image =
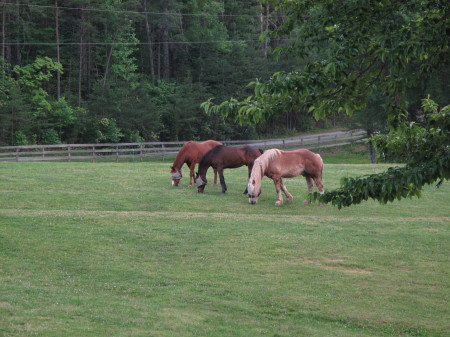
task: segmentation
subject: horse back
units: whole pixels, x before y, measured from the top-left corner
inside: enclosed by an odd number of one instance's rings
[[[190,141],[185,144],[185,157],[191,159],[189,160],[199,162],[204,155],[210,150],[219,145],[223,144],[219,142],[214,140],[207,140],[207,141],[199,143],[200,142]]]
[[[297,155],[304,168],[304,173],[313,177],[321,177],[322,173],[323,166],[323,162],[321,156],[309,150],[305,149],[299,149],[294,151]]]
[[[320,156],[306,149],[298,149],[300,150],[285,151],[281,151],[281,155],[271,162],[266,170],[266,175],[270,177],[275,175],[288,178],[291,177],[295,177],[299,175],[309,175],[313,177],[320,177],[322,173],[323,162]]]

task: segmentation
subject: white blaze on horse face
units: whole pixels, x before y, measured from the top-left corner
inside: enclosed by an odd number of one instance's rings
[[[247,188],[248,193],[249,197],[249,203],[252,204],[256,204],[258,199],[258,195],[259,193],[260,192],[256,191],[255,182],[255,180],[251,180],[253,181],[249,181]]]

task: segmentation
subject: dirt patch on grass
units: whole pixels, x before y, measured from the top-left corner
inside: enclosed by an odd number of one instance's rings
[[[189,212],[162,212],[140,211],[113,211],[91,210],[29,210],[7,209],[0,209],[0,214],[20,216],[65,216],[69,217],[78,216],[104,217],[131,216],[152,217],[179,218],[204,218],[229,219],[230,213],[211,213]],[[332,221],[336,223],[345,223],[357,221],[362,222],[374,222],[384,220],[390,217],[371,217],[363,218],[358,216],[346,217],[324,216],[314,216],[290,215],[284,214],[283,218],[313,222],[324,221]],[[402,218],[402,222],[417,222],[450,223],[450,217],[429,217],[425,218],[421,217],[411,217],[409,218]],[[244,214],[242,213],[238,215],[240,219],[256,219],[260,218],[278,220],[281,216],[277,214]],[[431,232],[436,229],[430,229]]]
[[[344,272],[344,273],[353,274],[370,275],[374,273],[374,271],[364,268],[352,266],[351,267],[345,258],[331,258],[324,261],[324,262],[312,259],[298,259],[295,261],[289,260],[288,263],[312,264],[313,265],[321,268],[327,270],[336,270]]]
[[[3,309],[12,309],[12,305],[7,302],[0,302],[0,308]]]

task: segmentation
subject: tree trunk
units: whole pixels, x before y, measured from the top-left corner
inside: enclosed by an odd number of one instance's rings
[[[92,86],[93,88],[92,81],[92,46],[90,43],[87,47],[87,69],[86,73],[87,79],[87,89],[86,91],[88,96],[91,92],[92,94]]]
[[[269,28],[269,14],[270,9],[268,3],[266,6],[266,19],[265,26],[266,32]],[[264,42],[264,58],[267,59],[268,51],[268,39],[266,38]]]
[[[153,56],[153,48],[152,43],[151,32],[148,18],[147,1],[148,0],[142,0],[142,4],[144,13],[144,18],[146,30],[148,47],[149,57],[149,65],[152,82],[154,81],[155,77],[154,63]]]
[[[115,39],[115,35],[112,41],[110,49],[108,54],[107,57],[105,68],[104,81],[103,80],[105,86],[106,85],[107,77],[109,72],[109,68],[111,60],[114,45]]]
[[[170,76],[170,72],[169,51],[169,40],[168,42],[169,34],[169,29],[167,19],[167,15],[165,15],[165,21],[163,24],[162,30],[163,30],[162,34],[163,48],[163,63],[162,76],[164,80],[169,80]],[[163,1],[163,13],[167,13],[168,9],[168,5],[167,1]]]
[[[84,42],[83,38],[84,30],[83,26],[84,24],[84,12],[85,11],[81,10],[81,17],[80,26],[81,24],[80,31],[80,36],[79,57],[79,61],[78,88],[78,107],[82,106],[81,105],[82,91],[82,84],[83,64],[83,60],[84,54],[83,56]]]
[[[376,164],[377,162],[376,160],[375,149],[371,140],[370,142],[369,140],[368,145],[369,158],[372,164]]]
[[[260,3],[260,32],[261,34],[266,30],[268,29],[268,24],[269,8],[267,4],[266,8],[266,15],[264,19],[264,10],[263,5],[264,4]],[[262,45],[262,49],[264,58],[267,58],[268,46],[268,42],[266,38]]]
[[[2,6],[2,42],[1,53],[0,57],[5,58],[5,53],[6,27],[6,7],[4,3],[4,1],[2,1],[3,5]]]
[[[55,0],[55,22],[56,42],[56,46],[57,62],[61,64],[60,57],[60,50],[59,29],[59,17],[58,0]],[[57,99],[59,100],[61,96],[61,86],[60,82],[61,78],[60,76],[60,72],[57,72]]]

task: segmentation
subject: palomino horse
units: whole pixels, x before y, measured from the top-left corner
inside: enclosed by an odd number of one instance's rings
[[[290,151],[284,151],[276,149],[272,149],[264,152],[264,154],[255,160],[248,184],[249,204],[256,204],[261,191],[261,181],[264,175],[272,179],[279,199],[274,204],[278,206],[283,204],[283,198],[281,192],[282,190],[290,203],[293,199],[292,195],[287,190],[283,183],[282,178],[289,178],[301,175],[305,176],[307,182],[308,190],[311,193],[313,189],[313,179],[321,195],[325,192],[321,181],[323,168],[323,162],[321,156],[306,149],[301,149]],[[304,203],[308,203],[305,199]]]
[[[218,171],[221,185],[222,187],[222,191],[221,195],[224,195],[227,189],[223,173],[224,169],[231,168],[229,169],[236,168],[246,165],[248,166],[248,176],[250,176],[254,161],[264,152],[256,147],[245,145],[247,146],[228,147],[220,145],[207,152],[200,161],[196,181],[199,193],[203,193],[205,187],[207,183],[206,174],[209,167],[212,167]],[[247,195],[247,187],[243,193]]]
[[[193,141],[189,141],[185,143],[178,153],[171,167],[172,183],[173,186],[178,186],[179,182],[182,177],[181,168],[185,163],[189,166],[190,172],[190,177],[189,186],[192,186],[194,178],[195,180],[194,173],[196,164],[200,161],[204,154],[216,146],[223,144],[219,142],[214,140],[207,140],[207,141],[200,143]],[[217,181],[217,172],[218,171],[214,170],[214,185]]]

